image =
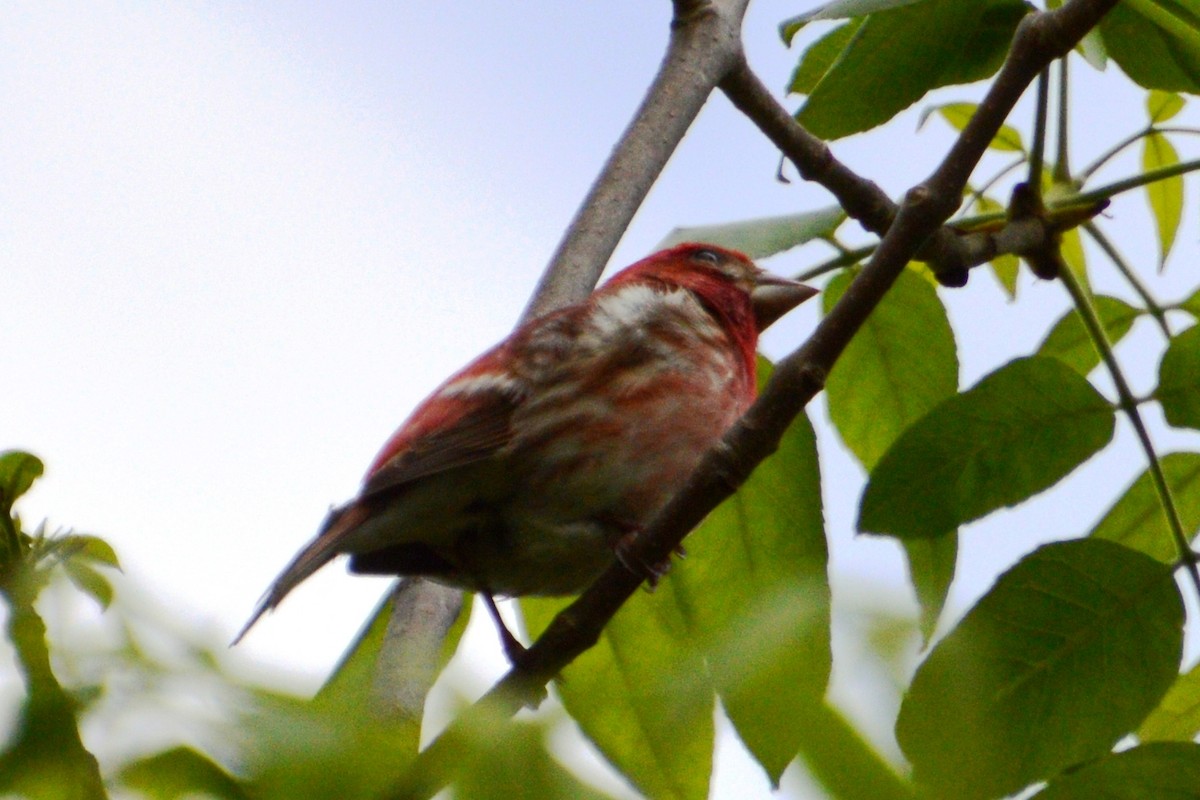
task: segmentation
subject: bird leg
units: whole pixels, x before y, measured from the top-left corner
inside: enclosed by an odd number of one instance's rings
[[[482,588],[479,592],[497,628],[504,651],[510,662],[515,666],[521,666],[528,651],[509,630],[501,616],[491,591]]]
[[[637,536],[642,530],[642,526],[610,520],[608,522],[622,531],[613,544],[614,554],[619,562],[630,571],[645,580],[650,591],[656,588],[659,582],[669,571],[671,567],[670,557],[654,564],[649,564],[635,554],[633,546]],[[687,555],[681,543],[673,549],[681,558]]]

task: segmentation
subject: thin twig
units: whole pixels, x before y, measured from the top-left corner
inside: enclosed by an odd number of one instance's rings
[[[1035,119],[1033,129],[1034,138],[1030,150],[1028,164],[1027,183],[1037,196],[1041,196],[1042,177],[1044,168],[1044,159],[1047,123],[1047,118],[1049,77],[1049,66],[1039,74],[1037,82],[1037,96],[1035,106]]]
[[[1072,203],[1086,203],[1109,198],[1121,193],[1145,186],[1145,185],[1200,169],[1200,159],[1178,163],[1174,165],[1144,172],[1129,178],[1111,183],[1103,187],[1074,195],[1070,199]]]
[[[1028,157],[1025,153],[1000,170],[976,189],[972,190],[969,200],[964,204],[959,217],[956,218],[955,224],[961,223],[967,219],[967,212],[982,199],[991,188],[1011,172],[1026,163]]]
[[[1155,131],[1152,125],[1147,127],[1128,136],[1112,146],[1081,171],[1078,179],[1081,184],[1085,184],[1093,174],[1131,145]]]
[[[1123,139],[1099,157],[1081,173],[1080,184],[1084,183],[1090,178],[1092,174],[1125,149],[1143,138],[1156,133],[1171,134],[1200,135],[1200,129],[1183,126],[1159,126],[1153,124]]]
[[[854,265],[874,253],[879,244],[872,244],[852,249],[847,249],[835,257],[812,267],[797,276],[797,280],[808,281],[837,269]]]
[[[1169,339],[1172,334],[1166,318],[1165,310],[1150,293],[1148,289],[1112,243],[1099,229],[1094,222],[1088,222],[1083,225],[1084,229],[1101,248],[1126,279],[1134,290],[1141,298],[1147,310],[1155,319],[1165,336]]]
[[[1138,408],[1138,401],[1132,392],[1116,359],[1111,345],[1091,299],[1071,270],[1063,269],[1059,276],[1070,295],[1091,339],[1107,367],[1120,399],[1120,406],[1133,426],[1149,464],[1149,470],[1164,515],[1181,560],[1190,576],[1198,594],[1200,594],[1200,569],[1197,565],[1198,556],[1191,548],[1159,459]]]
[[[1069,159],[1069,58],[1058,59],[1058,98],[1056,135],[1057,139],[1057,150],[1052,174],[1053,180],[1056,184],[1068,184],[1072,181]]]

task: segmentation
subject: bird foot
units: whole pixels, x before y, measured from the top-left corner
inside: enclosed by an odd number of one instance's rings
[[[616,541],[613,547],[615,556],[620,563],[633,573],[646,581],[647,591],[653,591],[661,580],[669,571],[672,565],[669,557],[657,563],[648,563],[635,554],[633,546],[636,537],[641,529],[636,528],[625,531]],[[674,552],[681,557],[686,557],[686,552],[681,544],[674,548]]]

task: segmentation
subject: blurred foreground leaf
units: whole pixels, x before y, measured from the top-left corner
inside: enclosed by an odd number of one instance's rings
[[[1035,795],[1035,800],[1192,800],[1200,795],[1200,745],[1193,743],[1164,742],[1141,745],[1125,751],[1104,756],[1054,780],[1042,791]]]
[[[248,800],[250,795],[225,769],[200,752],[188,747],[179,747],[130,763],[117,774],[118,782],[145,795],[152,800],[174,800],[191,797],[198,794],[222,800]]]

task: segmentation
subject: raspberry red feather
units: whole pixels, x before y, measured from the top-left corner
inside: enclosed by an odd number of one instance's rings
[[[619,541],[651,519],[755,397],[755,353],[759,331],[815,292],[807,286],[766,274],[740,253],[709,245],[687,244],[654,254],[622,271],[585,301],[530,321],[452,377],[424,401],[390,439],[370,467],[358,496],[329,515],[321,530],[275,581],[245,629],[311,574],[338,554],[350,554],[353,572],[419,576],[492,595],[555,595],[579,592],[610,563]]]

